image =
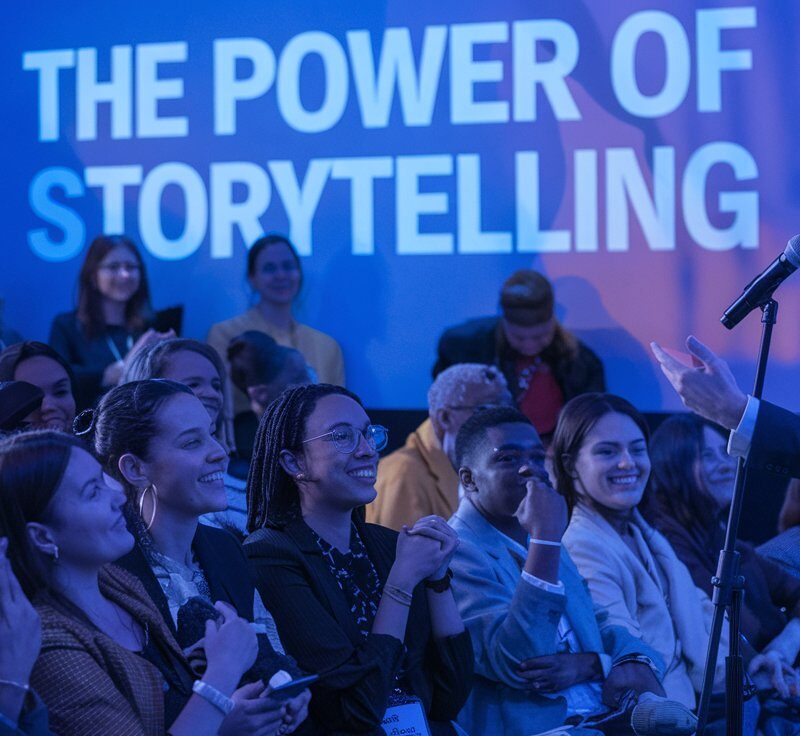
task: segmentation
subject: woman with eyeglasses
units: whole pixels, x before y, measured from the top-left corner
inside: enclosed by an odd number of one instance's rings
[[[67,360],[76,378],[75,392],[79,410],[91,406],[106,389],[117,384],[123,372],[126,360],[143,347],[165,337],[175,336],[170,332],[161,334],[152,329],[153,313],[151,307],[148,280],[141,255],[132,241],[124,235],[99,235],[91,243],[79,275],[77,310],[59,314],[53,319],[48,343]]]
[[[406,704],[429,720],[431,734],[454,734],[453,721],[471,690],[473,663],[472,646],[451,594],[449,564],[459,540],[441,517],[429,516],[398,532],[364,522],[363,506],[374,499],[378,452],[387,444],[387,429],[371,424],[358,397],[339,386],[320,384],[288,389],[270,405],[259,426],[248,482],[248,536],[244,548],[255,568],[258,588],[270,605],[285,647],[303,669],[323,675],[312,689],[311,718],[332,732],[380,734],[383,719],[403,728],[399,706]]]
[[[297,321],[293,313],[303,281],[302,265],[297,251],[288,238],[279,234],[268,234],[258,239],[247,252],[247,280],[258,300],[257,304],[242,314],[212,325],[207,336],[207,342],[215,348],[228,367],[227,349],[232,340],[250,330],[266,333],[283,346],[298,350],[315,373],[315,381],[344,385],[345,381],[344,363],[340,346],[332,337]],[[233,389],[234,415],[250,411],[250,400],[241,390]]]

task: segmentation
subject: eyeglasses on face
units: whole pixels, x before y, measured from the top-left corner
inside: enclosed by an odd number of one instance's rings
[[[118,274],[124,271],[130,274],[138,274],[140,271],[140,265],[133,263],[124,263],[110,262],[112,263],[99,264],[98,269],[114,274]]]
[[[384,449],[388,442],[388,431],[386,427],[370,424],[363,431],[349,425],[344,425],[328,432],[304,440],[303,444],[316,440],[326,438],[333,443],[335,448],[340,452],[348,454],[353,452],[357,447],[362,435],[370,448],[376,451]]]

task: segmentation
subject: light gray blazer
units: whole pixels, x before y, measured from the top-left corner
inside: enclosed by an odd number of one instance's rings
[[[565,698],[545,698],[525,688],[529,684],[515,672],[517,667],[525,659],[556,653],[559,620],[566,614],[583,651],[609,655],[612,661],[626,654],[637,653],[648,655],[660,669],[663,662],[656,652],[619,626],[600,626],[586,585],[566,551],[562,550],[559,576],[566,594],[553,593],[522,580],[521,573],[524,561],[509,543],[509,539],[486,520],[467,498],[463,498],[449,523],[458,532],[460,543],[451,564],[454,573],[453,591],[461,615],[471,635],[475,657],[475,683],[471,694],[458,719],[459,724],[471,734],[503,734],[507,736],[527,736],[558,727],[567,715]]]

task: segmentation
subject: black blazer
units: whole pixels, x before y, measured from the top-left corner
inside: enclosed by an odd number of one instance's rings
[[[432,370],[434,378],[446,368],[459,363],[479,363],[497,366],[503,373],[510,389],[517,399],[520,392],[515,372],[516,353],[506,343],[499,331],[499,317],[475,319],[447,329],[439,339],[437,361]],[[605,391],[605,377],[602,363],[595,353],[583,343],[578,340],[578,354],[572,359],[560,359],[553,362],[547,361],[546,350],[542,357],[550,366],[552,373],[564,396],[565,402],[582,393]]]
[[[764,470],[780,476],[800,478],[800,417],[787,410],[762,400],[760,401],[755,428],[746,464],[749,469]]]
[[[283,643],[303,670],[325,674],[325,678],[312,688],[311,717],[326,734],[384,734],[380,727],[389,696],[398,684],[421,699],[434,731],[457,716],[471,690],[474,664],[471,641],[467,632],[440,640],[433,639],[426,596],[421,585],[415,590],[403,644],[392,636],[371,634],[364,639],[357,627],[345,596],[332,575],[307,525],[299,518],[281,529],[269,528],[257,530],[246,539],[244,549],[255,569],[258,589],[274,615]],[[395,558],[397,532],[356,520],[359,533],[381,582],[385,582]]]
[[[251,569],[240,544],[229,532],[199,523],[192,545],[199,564],[204,573],[210,589],[212,602],[220,600],[232,605],[241,617],[249,621],[253,621],[253,604],[255,587]],[[168,601],[138,542],[129,553],[114,563],[135,575],[143,584],[148,594],[158,608],[173,635],[178,634],[170,612]]]

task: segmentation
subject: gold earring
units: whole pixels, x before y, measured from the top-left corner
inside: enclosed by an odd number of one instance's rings
[[[144,522],[144,502],[148,491],[152,492],[153,505],[153,509],[150,520],[145,525],[146,530],[149,531],[153,524],[156,516],[158,498],[156,485],[152,483],[143,489],[142,489],[138,505],[139,514]]]

